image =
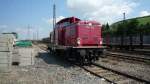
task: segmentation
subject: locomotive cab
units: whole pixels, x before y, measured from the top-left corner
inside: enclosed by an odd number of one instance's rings
[[[101,30],[101,25],[99,23],[92,21],[83,21],[85,22],[82,21],[78,23],[77,28],[78,32],[77,30],[77,44],[80,46],[101,46],[102,45]]]

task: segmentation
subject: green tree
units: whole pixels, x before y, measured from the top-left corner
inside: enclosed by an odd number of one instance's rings
[[[127,29],[126,28],[127,31],[127,35],[133,35],[138,34],[138,27],[139,23],[137,19],[133,19],[127,23],[126,27]]]
[[[107,23],[105,27],[106,30],[110,30],[110,27],[108,23]]]
[[[144,25],[144,29],[143,27],[144,30],[144,33],[148,35],[150,35],[150,23],[146,23],[148,24]]]
[[[108,35],[106,34],[110,34],[110,27],[108,23],[107,24],[103,24],[102,27],[102,32],[103,36]]]

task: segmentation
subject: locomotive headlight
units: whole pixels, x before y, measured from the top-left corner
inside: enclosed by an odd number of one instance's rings
[[[100,40],[100,44],[104,43],[102,42],[104,41]]]
[[[80,45],[81,44],[80,39],[81,38],[77,38],[77,44]]]
[[[92,23],[87,24],[90,26],[92,26]]]

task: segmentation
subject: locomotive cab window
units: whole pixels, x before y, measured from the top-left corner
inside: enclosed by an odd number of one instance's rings
[[[75,25],[70,26],[73,28],[70,28],[70,35],[72,35],[72,36],[76,34],[76,30]]]

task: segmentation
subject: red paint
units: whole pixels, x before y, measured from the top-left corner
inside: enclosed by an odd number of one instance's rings
[[[102,45],[101,40],[102,42],[101,31],[101,26],[98,22],[94,21],[83,21],[79,19],[74,17],[69,17],[71,18],[66,18],[60,21],[56,24],[55,33],[55,43],[59,45],[68,46],[76,46],[74,47],[81,46],[100,46]]]

